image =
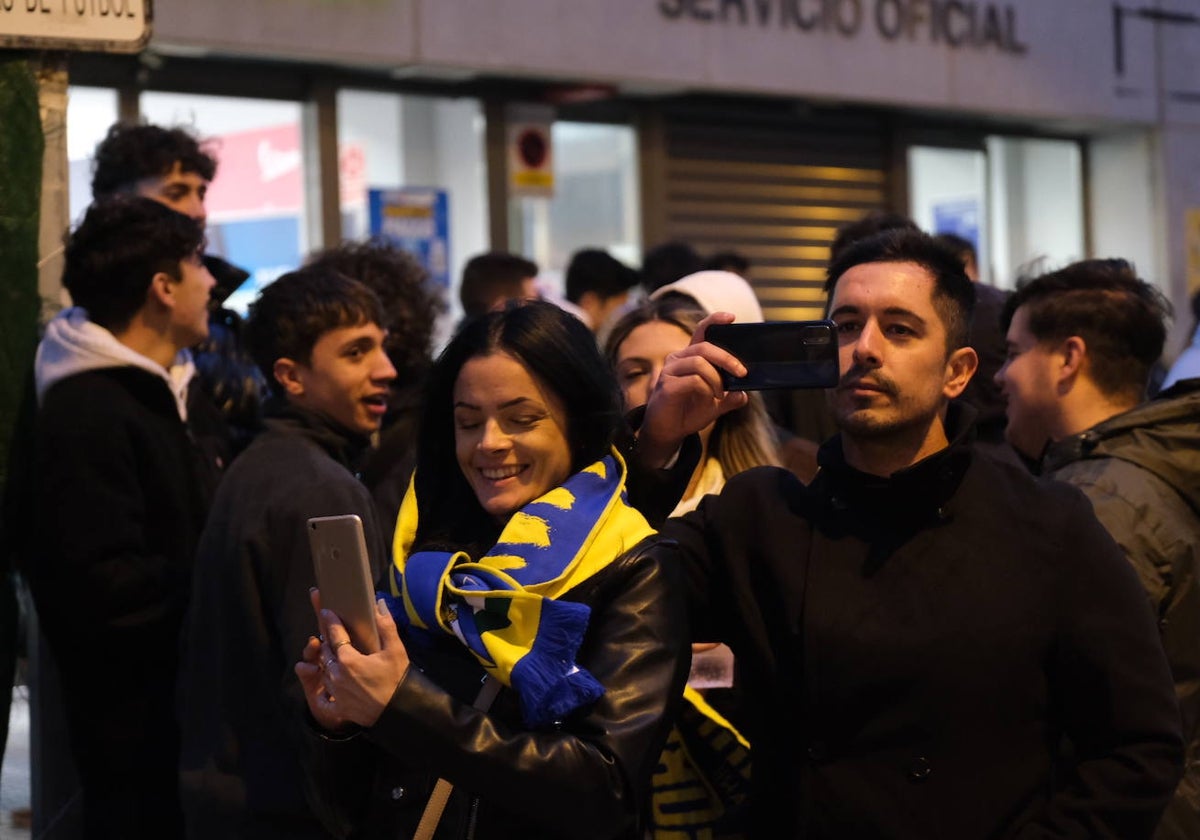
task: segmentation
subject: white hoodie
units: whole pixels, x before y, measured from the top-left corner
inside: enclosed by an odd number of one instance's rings
[[[186,422],[188,386],[196,371],[189,351],[185,349],[178,353],[169,370],[118,341],[111,332],[89,320],[86,310],[80,307],[72,307],[61,312],[48,324],[44,336],[37,349],[35,364],[36,393],[39,405],[48,389],[54,384],[72,375],[87,371],[117,367],[138,367],[162,378],[174,396],[181,419]]]

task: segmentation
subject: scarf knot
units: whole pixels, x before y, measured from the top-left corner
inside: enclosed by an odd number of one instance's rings
[[[605,689],[593,676],[574,662],[591,614],[586,604],[558,600],[560,596],[593,576],[654,531],[640,514],[628,505],[625,493],[625,463],[615,450],[512,514],[493,548],[476,560],[464,552],[412,551],[418,517],[415,476],[406,493],[398,521],[391,581],[393,614],[410,635],[448,633],[469,649],[489,674],[518,693],[525,722],[532,729],[546,728],[601,697]]]

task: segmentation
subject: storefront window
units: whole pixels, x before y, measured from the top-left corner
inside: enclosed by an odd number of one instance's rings
[[[641,259],[641,248],[636,133],[628,126],[564,122],[555,122],[552,129],[554,171],[554,196],[550,198],[527,197],[518,199],[522,253],[537,262],[542,271],[541,280],[557,293],[562,293],[561,276],[572,254],[580,248],[593,247],[604,249],[628,265],[637,266]]]
[[[914,147],[909,150],[910,216],[924,230],[935,233],[953,233],[973,243],[976,250],[980,282],[991,282],[988,224],[989,217],[987,157],[983,151],[932,147]]]
[[[344,237],[357,238],[383,233],[420,257],[453,304],[462,267],[469,258],[488,249],[488,211],[484,141],[484,119],[477,99],[449,99],[341,89],[338,94],[338,139],[341,174],[341,205]]]
[[[70,86],[68,90],[67,131],[67,149],[69,172],[69,212],[72,219],[77,221],[91,202],[92,157],[96,146],[105,135],[108,129],[118,119],[118,100],[116,91],[112,89]]]
[[[179,125],[191,128],[203,139],[208,140],[219,161],[216,176],[209,189],[207,201],[209,250],[250,272],[252,277],[230,296],[225,305],[242,313],[261,288],[283,273],[298,266],[309,247],[305,219],[306,209],[300,103],[269,100],[147,92],[142,95],[140,105],[144,120],[164,126]]]
[[[1074,141],[1019,138],[989,137],[987,142],[992,198],[992,216],[993,268],[997,285],[1010,289],[1024,273],[1053,270],[1085,256],[1081,150]]]
[[[988,136],[982,150],[913,146],[909,152],[910,215],[926,231],[956,233],[976,244],[980,281],[1012,289],[1021,275],[1054,269],[1085,256],[1081,155],[1078,143],[1072,141]]]

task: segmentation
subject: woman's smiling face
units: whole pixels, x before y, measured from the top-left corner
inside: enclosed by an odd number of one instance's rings
[[[453,392],[456,460],[482,507],[491,515],[505,519],[531,501],[563,483],[571,474],[571,451],[567,436],[566,414],[562,401],[515,358],[501,351],[469,359],[460,370]]]

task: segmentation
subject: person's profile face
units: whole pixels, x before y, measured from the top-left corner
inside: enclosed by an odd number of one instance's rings
[[[837,325],[841,381],[828,393],[836,424],[846,434],[863,438],[877,438],[908,429],[920,430],[931,425],[949,399],[958,395],[967,382],[956,381],[946,346],[946,329],[932,301],[936,282],[926,269],[909,262],[864,263],[850,268],[838,279],[830,303],[830,317]]]
[[[203,224],[206,219],[206,210],[205,203],[209,182],[196,172],[183,172],[180,162],[176,161],[171,169],[165,175],[142,178],[134,184],[134,191],[137,195],[154,200]]]
[[[457,463],[482,508],[494,517],[506,519],[525,505],[562,484],[571,474],[571,456],[565,408],[560,398],[511,355],[501,351],[469,359],[461,369],[453,389],[453,417]]]
[[[615,362],[615,371],[622,393],[624,406],[627,411],[646,404],[662,371],[667,356],[688,346],[691,337],[676,325],[658,320],[641,324],[633,329],[618,347]]]
[[[211,292],[216,283],[197,252],[180,262],[180,279],[173,284],[174,307],[171,314],[171,324],[177,345],[184,348],[193,345],[208,337]]]
[[[1050,438],[1050,426],[1059,406],[1054,372],[1061,359],[1053,347],[1039,341],[1030,329],[1027,307],[1021,306],[1015,312],[1006,336],[1006,359],[994,378],[1005,400],[1007,421],[1005,432],[1006,438],[1018,451],[1030,458],[1039,458]]]
[[[364,436],[380,429],[387,408],[390,383],[397,375],[384,350],[385,331],[376,323],[364,323],[354,326],[339,327],[323,333],[314,344],[308,364],[295,364],[295,386],[288,389],[289,399],[300,406],[324,415],[348,430]]]

